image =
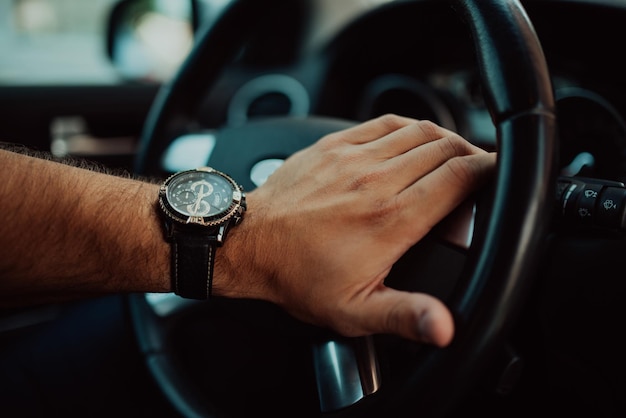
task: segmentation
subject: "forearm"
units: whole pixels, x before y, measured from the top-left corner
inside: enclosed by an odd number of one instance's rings
[[[7,306],[44,302],[116,292],[169,291],[169,246],[164,240],[155,205],[158,189],[157,185],[126,178],[118,177],[5,151],[0,151],[0,164],[4,174],[0,187],[0,205],[4,219],[0,224],[0,247],[4,253],[0,260],[0,304]]]

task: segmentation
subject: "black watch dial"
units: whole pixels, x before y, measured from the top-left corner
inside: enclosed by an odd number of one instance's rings
[[[238,185],[226,175],[209,168],[180,172],[170,177],[164,184],[161,190],[161,204],[170,217],[185,223],[194,223],[209,224],[213,221],[223,221],[225,216],[229,216],[237,207],[241,203],[242,193]]]

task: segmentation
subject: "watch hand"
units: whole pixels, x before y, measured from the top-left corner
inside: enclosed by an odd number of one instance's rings
[[[205,182],[198,182],[192,186],[193,189],[197,189],[197,193],[198,197],[193,207],[193,213],[197,215],[201,203],[204,198],[212,194],[214,188],[209,184]]]
[[[196,214],[197,214],[198,210],[203,198],[206,196],[200,192],[198,195],[198,197],[194,205],[193,206],[193,213]]]

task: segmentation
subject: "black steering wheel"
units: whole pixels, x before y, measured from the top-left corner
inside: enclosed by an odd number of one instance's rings
[[[485,100],[497,133],[498,164],[488,203],[478,209],[473,240],[467,252],[457,281],[446,300],[455,318],[456,330],[454,341],[445,350],[393,340],[374,341],[374,351],[379,356],[383,375],[380,387],[354,404],[328,414],[335,416],[443,416],[459,403],[502,347],[530,289],[548,231],[556,185],[556,115],[551,80],[539,41],[521,3],[513,0],[456,0],[447,2],[466,23],[475,45],[475,53]],[[136,167],[138,174],[156,176],[163,175],[161,163],[165,151],[176,137],[194,130],[197,109],[223,69],[245,42],[282,1],[239,0],[231,2],[198,41],[195,48],[174,79],[162,89],[154,103],[146,123]],[[198,387],[199,377],[193,373],[181,371],[180,360],[173,357],[172,331],[186,321],[172,323],[190,313],[183,309],[170,314],[155,313],[142,294],[131,297],[131,308],[138,338],[153,376],[178,411],[187,416],[230,416],[229,408],[211,393],[213,386]],[[250,166],[259,155],[276,155],[285,157],[329,132],[348,126],[354,122],[312,116],[298,119],[282,118],[266,119],[216,131],[216,146],[209,163],[239,179],[247,179]],[[263,318],[277,319],[282,326],[290,322],[263,304],[233,301],[237,309],[269,309]],[[404,371],[385,376],[386,356],[395,355],[392,350],[401,353]],[[214,324],[198,327],[196,335],[207,335],[209,346],[220,341],[220,328]],[[223,366],[218,359],[203,358],[196,364],[208,373]],[[216,311],[229,301],[204,302],[194,315]],[[404,258],[400,275],[410,275],[418,255],[410,254]],[[308,330],[293,336],[299,341],[334,337]],[[320,414],[319,405],[314,412],[294,411],[292,416],[316,416]],[[309,369],[298,372],[305,381],[317,379]],[[267,405],[290,401],[279,396]],[[315,392],[315,381],[301,390]],[[312,407],[303,401],[303,409]]]

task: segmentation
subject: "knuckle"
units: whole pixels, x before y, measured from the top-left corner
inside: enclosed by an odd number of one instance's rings
[[[391,131],[394,131],[403,127],[406,125],[406,120],[398,115],[392,113],[388,113],[378,117],[378,120],[384,125]]]
[[[450,159],[446,162],[444,166],[447,170],[449,174],[448,178],[450,182],[456,186],[461,186],[474,183],[478,176],[478,171],[473,163],[471,159],[461,157],[461,155]]]
[[[427,138],[431,139],[435,139],[441,137],[442,135],[440,126],[433,122],[429,120],[421,120],[416,123],[416,125],[419,129]]]
[[[468,142],[461,137],[457,135],[449,135],[451,136],[446,136],[437,141],[437,143],[441,149],[443,153],[451,158],[470,154],[471,150]]]
[[[327,152],[333,149],[336,145],[336,144],[342,140],[342,132],[332,132],[321,137],[317,142],[317,146],[321,148],[322,151]]]

